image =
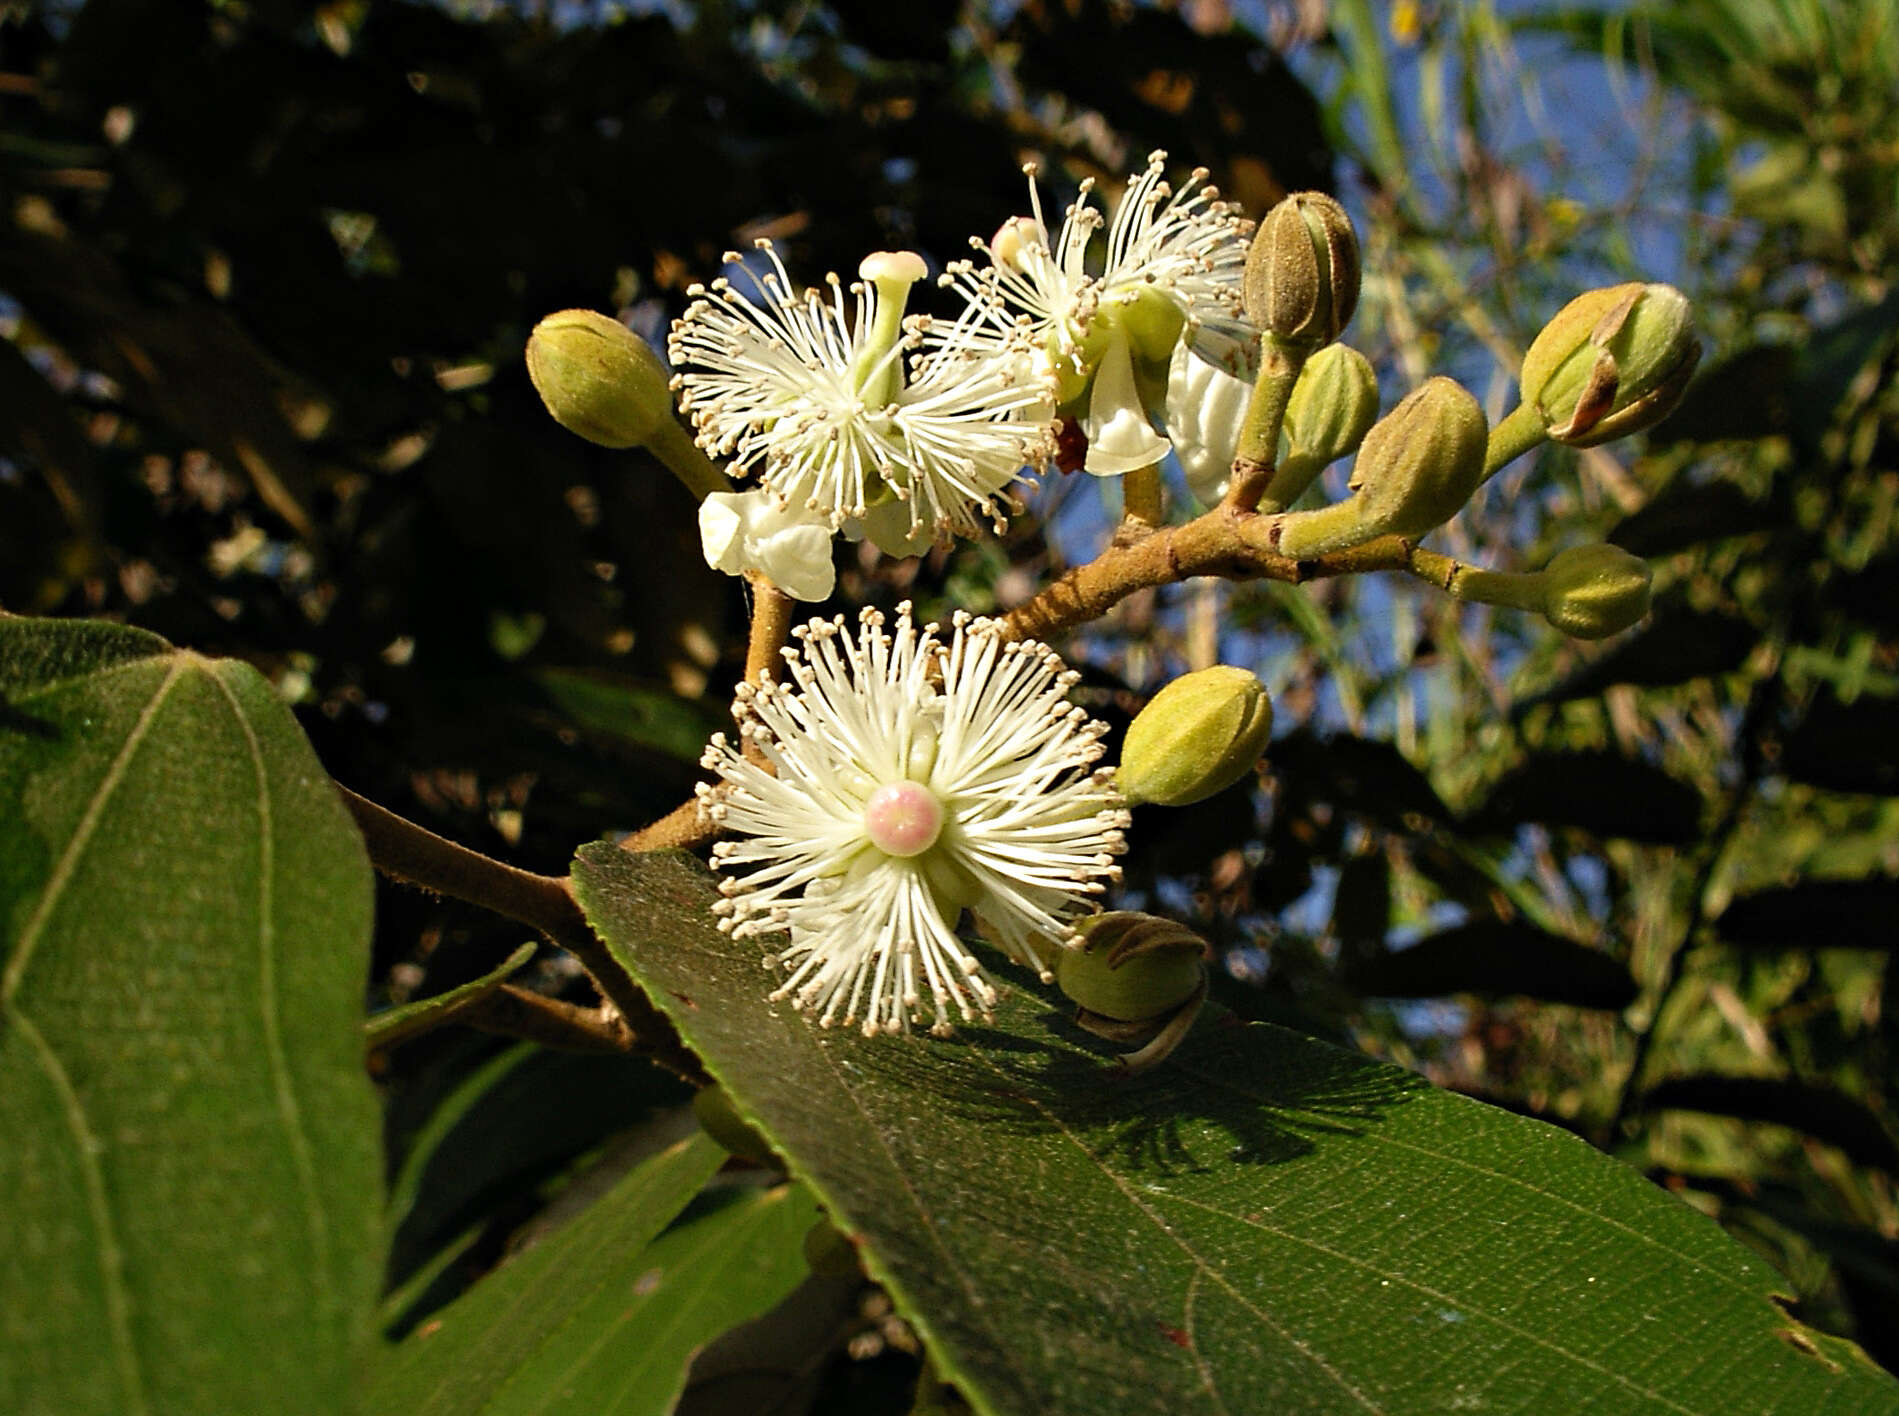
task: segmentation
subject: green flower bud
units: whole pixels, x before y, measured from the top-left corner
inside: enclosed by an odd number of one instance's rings
[[[1279,527],[1278,546],[1283,554],[1302,559],[1354,546],[1379,536],[1396,534],[1414,540],[1452,518],[1483,482],[1489,426],[1477,399],[1453,380],[1441,376],[1429,379],[1368,431],[1360,447],[1349,486],[1354,496],[1337,505],[1285,516]]]
[[[1632,283],[1589,291],[1568,303],[1541,331],[1526,354],[1520,380],[1524,404],[1537,410],[1552,440],[1578,447],[1594,446],[1650,427],[1664,419],[1677,406],[1701,354],[1687,298],[1666,284]]]
[[[647,443],[674,414],[666,367],[645,341],[614,319],[593,311],[576,309],[551,314],[536,325],[529,338],[526,357],[530,377],[552,417],[564,427],[590,441],[609,448],[622,449]]]
[[[1218,665],[1174,679],[1150,700],[1127,730],[1116,782],[1130,804],[1186,805],[1214,795],[1251,772],[1266,748],[1272,728],[1272,707],[1264,685],[1251,671]]]
[[[1544,595],[1542,611],[1548,622],[1567,635],[1584,639],[1600,639],[1629,628],[1649,612],[1652,571],[1646,561],[1617,546],[1598,544],[1572,548],[1556,555],[1539,577]]]
[[[1063,993],[1085,1011],[1113,1022],[1144,1023],[1159,1019],[1188,1002],[1203,986],[1205,945],[1199,937],[1170,919],[1132,912],[1114,912],[1095,916],[1079,923],[1083,944],[1060,951],[1056,978]]]
[[[1246,262],[1242,291],[1247,318],[1283,344],[1310,352],[1337,339],[1356,307],[1360,283],[1360,258],[1350,217],[1336,200],[1319,192],[1300,192],[1286,198],[1269,212],[1254,236]]]

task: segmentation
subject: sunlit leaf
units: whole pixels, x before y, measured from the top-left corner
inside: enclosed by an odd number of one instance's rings
[[[1163,1066],[1130,1080],[1107,1073],[1099,1050],[1032,989],[1015,987],[991,1026],[966,1027],[954,1040],[875,1039],[821,1030],[787,1006],[769,1004],[757,945],[716,932],[709,909],[716,894],[702,866],[680,855],[635,856],[603,842],[579,853],[574,881],[591,919],[752,1121],[772,1139],[917,1327],[936,1362],[982,1414],[1159,1413],[1456,1409],[1544,1412],[1594,1407],[1685,1412],[1899,1411],[1899,1386],[1849,1345],[1798,1326],[1774,1300],[1776,1276],[1707,1220],[1569,1134],[1432,1089],[1405,1071],[1265,1025],[1205,1025]]]

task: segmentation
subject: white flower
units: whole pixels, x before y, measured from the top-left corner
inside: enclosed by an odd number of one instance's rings
[[[736,837],[714,845],[713,864],[730,875],[721,882],[720,928],[740,938],[789,931],[789,945],[775,957],[790,973],[772,996],[818,1012],[820,1025],[861,1020],[865,1034],[906,1031],[930,998],[935,1033],[949,1031],[951,1005],[964,1020],[989,1012],[997,995],[955,928],[966,908],[1005,953],[1049,976],[1053,950],[1074,939],[1070,921],[1116,878],[1128,814],[1108,772],[1095,770],[1103,727],[1065,699],[1077,676],[1039,642],[1006,640],[1002,624],[958,613],[946,643],[935,624],[916,629],[906,603],[887,634],[882,613],[866,609],[854,634],[844,619],[814,621],[794,631],[802,646],[784,651],[792,682],[742,684],[734,710],[742,737],[765,765],[715,735],[702,762],[722,779],[698,790],[712,821]]]
[[[926,317],[903,318],[908,289],[926,272],[921,258],[909,253],[878,253],[866,259],[847,294],[835,274],[827,278],[828,294],[810,289],[799,297],[768,241],[756,244],[770,268],[761,278],[748,270],[756,295],[741,294],[726,278],[688,292],[696,297],[671,332],[668,351],[680,373],[673,382],[707,452],[757,476],[779,502],[821,515],[835,529],[894,499],[907,507],[906,536],[975,535],[981,518],[1002,524],[1006,490],[1048,455],[1053,412],[1048,389],[1020,353],[989,337],[975,348],[961,332],[968,317],[938,332]]]
[[[1168,434],[1194,496],[1209,507],[1217,504],[1225,495],[1241,428],[1257,377],[1257,342],[1246,343],[1217,336],[1205,336],[1191,347],[1184,339],[1175,350],[1169,379],[1165,421]]]
[[[699,516],[703,552],[709,565],[732,576],[758,570],[793,598],[812,602],[826,600],[835,586],[835,570],[832,555],[833,532],[826,520],[779,504],[763,491],[739,493],[711,493],[700,503]]]
[[[951,265],[942,280],[991,313],[996,331],[1025,328],[1054,367],[1063,408],[1079,410],[1084,393],[1089,398],[1084,423],[1091,436],[1087,469],[1107,476],[1158,460],[1168,449],[1165,441],[1134,426],[1162,401],[1164,387],[1140,388],[1141,380],[1163,386],[1175,343],[1209,332],[1247,339],[1241,292],[1250,225],[1206,183],[1206,169],[1196,169],[1178,193],[1164,180],[1165,152],[1150,153],[1146,170],[1133,176],[1111,223],[1093,203],[1093,179],[1084,180],[1077,201],[1067,208],[1059,233],[1051,238],[1032,164],[1028,169],[1032,215],[1007,221],[988,246],[972,241],[990,260],[982,270],[965,261]],[[1118,435],[1118,441],[1097,455],[1092,436],[1097,430]],[[1106,226],[1105,250],[1091,263],[1090,242]]]

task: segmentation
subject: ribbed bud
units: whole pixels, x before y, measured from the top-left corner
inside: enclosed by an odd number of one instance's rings
[[[1348,548],[1380,536],[1397,534],[1415,540],[1456,515],[1483,482],[1488,423],[1476,398],[1450,378],[1431,377],[1370,429],[1360,445],[1349,486],[1354,496],[1336,505],[1284,516],[1277,543],[1282,553],[1300,560]]]
[[[1699,359],[1700,351],[1688,299],[1669,285],[1631,283],[1587,292],[1568,303],[1541,331],[1526,354],[1521,374],[1523,402],[1539,412],[1552,440],[1578,447],[1591,447],[1654,426],[1676,408]]]
[[[1631,627],[1649,612],[1652,569],[1645,560],[1617,546],[1597,544],[1572,548],[1556,555],[1539,577],[1544,591],[1543,614],[1550,624],[1571,637],[1598,640]]]
[[[1264,752],[1271,733],[1273,714],[1266,688],[1253,673],[1236,667],[1216,666],[1177,678],[1154,696],[1133,721],[1126,734],[1116,782],[1130,804],[1188,805],[1216,794],[1251,772]]]
[[[1376,375],[1368,359],[1358,350],[1335,343],[1319,351],[1306,363],[1290,396],[1283,425],[1295,457],[1322,467],[1357,449],[1378,417],[1379,397]]]
[[[1284,199],[1268,213],[1255,235],[1246,262],[1242,291],[1247,318],[1284,344],[1311,352],[1338,338],[1356,307],[1360,283],[1360,261],[1356,238],[1349,216],[1337,201],[1321,192],[1298,192]]]
[[[673,404],[666,367],[645,341],[617,321],[594,311],[575,309],[555,313],[542,320],[531,333],[525,354],[530,377],[552,417],[562,426],[596,444],[619,450],[646,443],[672,414]]]
[[[1191,999],[1203,985],[1205,944],[1198,936],[1170,919],[1132,912],[1112,912],[1081,921],[1082,945],[1062,950],[1057,961],[1057,982],[1063,993],[1083,1010],[1114,1022],[1143,1023],[1163,1017]]]

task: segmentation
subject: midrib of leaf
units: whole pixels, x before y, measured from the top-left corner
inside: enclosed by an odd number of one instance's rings
[[[139,715],[125,741],[89,801],[48,881],[39,903],[23,929],[4,974],[0,976],[0,1005],[10,1006],[46,924],[61,897],[103,813],[106,802],[114,792],[148,733],[152,722],[185,667],[182,657],[175,660]]]
[[[304,1126],[281,1036],[274,913],[274,815],[262,750],[249,720],[218,665],[206,664],[206,670],[231,712],[245,740],[256,780],[259,850],[258,923],[259,1010],[271,1083],[302,1194],[312,1253],[309,1276],[317,1308],[334,1314],[339,1307],[331,1285],[333,1276],[327,1218],[318,1189],[314,1156]]]
[[[130,1302],[126,1289],[116,1224],[106,1191],[100,1159],[102,1152],[79,1097],[56,1053],[14,998],[44,930],[95,831],[105,807],[149,733],[152,722],[184,670],[183,658],[173,661],[95,789],[50,877],[36,909],[23,929],[0,982],[0,1007],[9,1027],[26,1039],[58,1094],[71,1129],[87,1195],[88,1210],[93,1222],[110,1339],[129,1411],[137,1416],[150,1410],[143,1375],[130,1327]]]

